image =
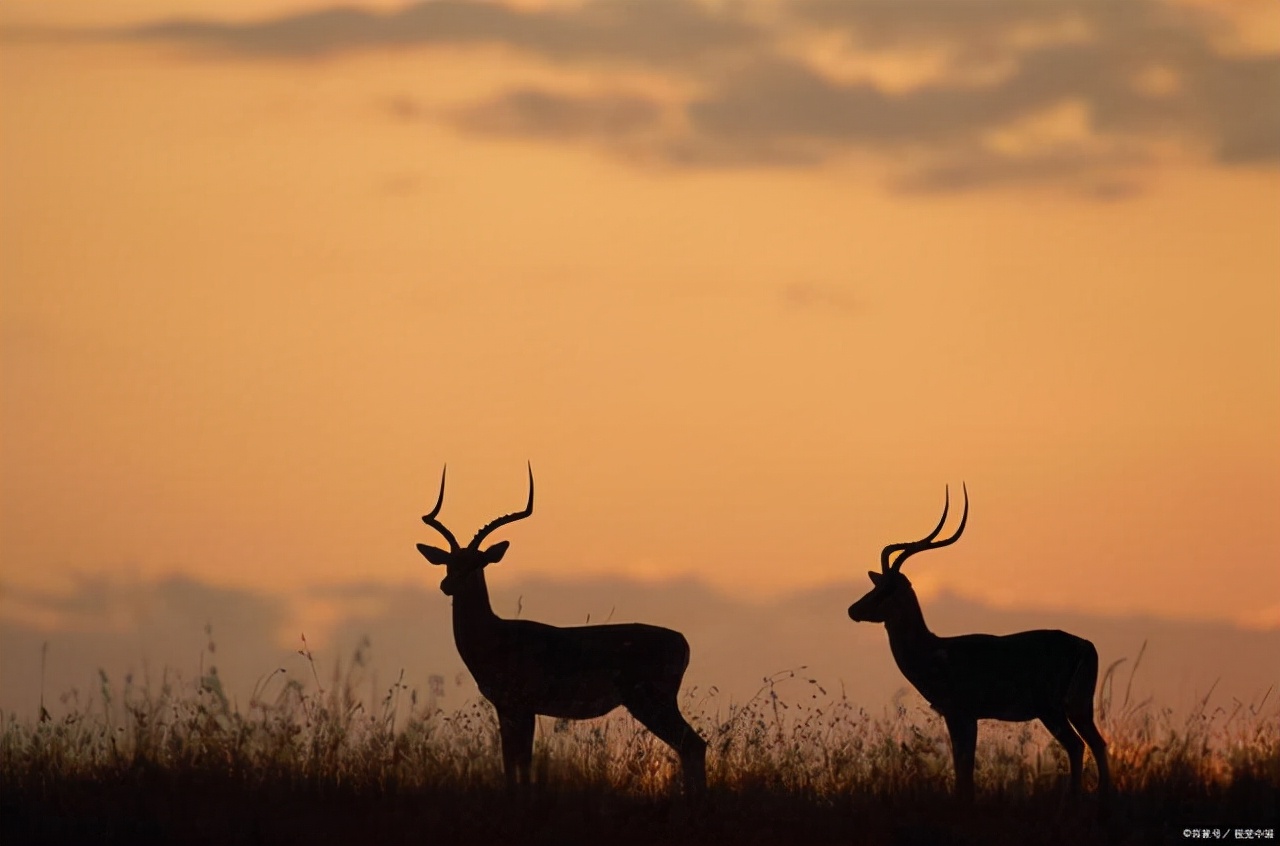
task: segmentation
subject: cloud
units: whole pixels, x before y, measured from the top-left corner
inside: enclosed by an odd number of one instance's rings
[[[850,153],[879,155],[893,173],[887,184],[902,191],[957,191],[1033,183],[1063,184],[1085,194],[1113,199],[1139,191],[1150,166],[1165,157],[1207,159],[1223,166],[1280,164],[1280,53],[1242,53],[1226,16],[1161,0],[973,0],[885,2],[881,0],[795,0],[770,7],[691,0],[590,0],[578,6],[525,10],[494,3],[439,0],[388,12],[335,8],[254,22],[166,21],[130,29],[127,38],[170,42],[233,56],[295,59],[388,48],[501,45],[541,59],[600,70],[600,89],[587,92],[518,84],[496,96],[444,114],[411,106],[402,114],[445,120],[461,132],[555,143],[587,141],[630,161],[658,161],[677,168],[816,167]],[[889,84],[869,67],[928,56],[934,70],[909,84]],[[627,75],[639,72],[679,80],[664,96],[627,94]],[[814,44],[838,44],[838,62],[824,61]],[[1073,108],[1074,121],[1053,120]]]
[[[914,150],[944,158],[953,174],[964,159],[965,180],[907,180],[943,188],[1060,176],[1068,172],[1136,162],[1135,146],[1173,138],[1189,145],[1205,145],[1221,163],[1271,162],[1280,159],[1280,56],[1245,58],[1220,55],[1188,31],[1166,43],[1146,44],[1157,35],[1134,28],[1129,41],[1112,34],[1082,43],[1054,44],[1016,52],[1013,69],[994,82],[978,85],[942,77],[899,92],[888,91],[871,80],[837,81],[797,59],[767,60],[733,75],[708,94],[689,103],[687,111],[694,133],[733,146],[796,144],[812,151],[817,144],[831,156],[845,149]],[[1002,149],[992,136],[1067,104],[1078,104],[1084,116],[1078,144],[1065,156],[1058,138],[1030,139],[1021,150]],[[1161,73],[1167,87],[1155,90],[1146,81]]]
[[[788,5],[793,19],[819,28],[842,32],[858,47],[873,49],[945,46],[963,55],[977,55],[988,49],[1003,51],[1015,43],[1071,42],[1112,36],[1131,41],[1135,35],[1157,35],[1177,41],[1190,34],[1193,41],[1200,41],[1203,33],[1219,35],[1229,30],[1222,19],[1206,11],[1159,0],[1123,0],[1109,3],[1096,0],[957,0],[941,4],[932,0],[905,0],[891,3],[880,0],[798,0]]]
[[[1219,161],[1226,163],[1280,162],[1280,55],[1254,58],[1228,59],[1216,63],[1199,79],[1196,91],[1201,114],[1215,143],[1215,152]]]
[[[499,44],[555,60],[570,61],[587,59],[637,62],[664,67],[695,61],[722,49],[754,46],[762,37],[755,27],[733,14],[712,10],[689,0],[648,0],[644,3],[597,0],[568,9],[523,10],[495,3],[463,0],[440,0],[411,4],[397,11],[379,12],[348,8],[332,8],[246,23],[231,23],[202,20],[172,20],[136,27],[124,33],[130,38],[182,43],[227,54],[250,57],[305,58],[389,48]]]
[[[651,99],[627,94],[610,94],[590,96],[563,95],[531,89],[518,89],[493,100],[459,111],[456,115],[456,123],[465,129],[494,134],[531,136],[558,139],[588,138],[609,141],[621,140],[657,128],[662,114],[661,104]]]
[[[1084,149],[1061,148],[1029,156],[1015,158],[993,154],[981,149],[973,149],[942,159],[907,173],[898,179],[893,187],[905,193],[957,192],[986,187],[1053,180],[1073,185],[1080,194],[1098,200],[1120,200],[1142,193],[1141,182],[1135,177],[1126,175],[1149,160],[1140,150],[1116,150],[1107,155]]]

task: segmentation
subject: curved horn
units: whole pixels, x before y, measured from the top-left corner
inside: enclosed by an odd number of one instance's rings
[[[963,483],[959,484],[964,490],[964,511],[960,516],[960,525],[956,527],[955,534],[941,540],[934,540],[942,528],[942,522],[938,523],[938,527],[928,537],[907,546],[893,564],[893,571],[901,570],[903,562],[916,553],[922,552],[926,549],[940,549],[944,547],[949,547],[963,535],[965,523],[969,521],[969,490]],[[943,507],[942,516],[944,522],[946,519],[946,509]]]
[[[945,490],[944,507],[940,521],[934,529],[926,537],[916,541],[899,543],[888,545],[882,550],[881,557],[882,572],[888,572],[891,568],[889,561],[892,554],[899,551],[907,550],[919,544],[928,543],[935,539],[943,527],[949,512],[949,485]],[[892,568],[896,570],[896,565]]]
[[[478,531],[470,543],[468,548],[476,550],[483,539],[493,531],[502,526],[530,516],[533,512],[534,490],[533,476],[530,462],[528,471],[529,477],[529,493],[527,505],[523,511],[507,514],[496,519],[487,524]]]
[[[447,468],[447,464],[442,471],[441,484],[437,503],[430,513],[422,517],[422,521],[427,525],[435,529],[449,542],[452,552],[458,552],[460,548],[458,543],[449,529],[439,522],[436,518],[442,506]]]
[[[882,556],[882,567],[887,557],[887,553],[895,547],[901,549],[902,553],[892,565],[892,570],[898,571],[907,558],[921,551],[940,548],[953,544],[960,538],[966,525],[969,506],[967,494],[967,487],[962,482],[962,487],[964,495],[964,506],[961,520],[955,532],[949,537],[942,540],[935,540],[945,521],[948,508],[944,506],[943,518],[933,532],[925,538],[913,543],[896,545],[886,549]]]

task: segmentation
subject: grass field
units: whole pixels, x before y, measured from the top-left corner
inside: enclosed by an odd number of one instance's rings
[[[151,682],[102,680],[92,695],[66,693],[53,714],[5,715],[0,742],[0,843],[255,843],[806,844],[1181,843],[1204,838],[1274,840],[1280,813],[1280,713],[1273,695],[1225,710],[1197,707],[1182,721],[1150,702],[1133,702],[1113,666],[1099,694],[1100,723],[1109,741],[1118,795],[1104,814],[1091,791],[1077,801],[1065,796],[1066,757],[1039,726],[983,722],[979,740],[976,803],[964,806],[950,798],[951,762],[945,730],[938,716],[918,706],[892,703],[871,714],[797,669],[765,679],[757,696],[742,704],[724,703],[716,690],[689,690],[682,708],[708,742],[709,796],[697,804],[680,795],[674,755],[621,711],[598,721],[571,723],[542,719],[535,752],[535,790],[527,800],[512,802],[503,786],[495,714],[482,700],[447,714],[426,694],[396,683],[370,704],[354,694],[364,688],[363,656],[359,654],[325,684],[311,664],[312,679],[266,676],[243,708],[228,699],[212,666],[186,682],[171,673]],[[1093,791],[1092,763],[1086,766],[1086,789]]]

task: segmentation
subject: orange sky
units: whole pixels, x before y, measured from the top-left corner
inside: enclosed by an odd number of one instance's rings
[[[5,3],[0,51],[0,272],[3,343],[0,564],[4,585],[58,590],[79,573],[148,578],[179,571],[220,584],[284,591],[303,583],[435,581],[414,550],[444,462],[452,469],[444,519],[461,535],[523,502],[526,458],[539,482],[535,518],[512,529],[503,578],[607,573],[655,578],[689,575],[756,597],[839,581],[856,597],[882,545],[924,534],[938,517],[944,484],[967,482],[974,506],[964,543],[910,565],[916,583],[1007,604],[1220,619],[1280,627],[1280,239],[1280,134],[1275,117],[1280,34],[1275,4],[1231,4],[1233,19],[1206,20],[1151,1],[1132,5],[1196,46],[1128,63],[1141,109],[1079,68],[1096,43],[1139,57],[1156,36],[1098,21],[856,20],[849,31],[818,13],[797,23],[787,6],[748,5],[750,21],[681,0],[656,5],[689,28],[651,31],[570,5],[545,28],[536,3],[480,38],[427,35],[406,46],[386,42],[413,25],[399,3],[344,3],[389,15],[357,44],[342,27],[316,41],[290,41],[313,2],[137,3]],[[1053,61],[1080,77],[1061,86],[1028,70]],[[182,15],[189,29],[138,29]]]

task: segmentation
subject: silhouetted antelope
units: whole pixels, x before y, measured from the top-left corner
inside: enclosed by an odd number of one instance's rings
[[[422,520],[449,541],[449,551],[418,543],[417,548],[430,563],[448,568],[439,588],[453,598],[452,615],[455,645],[483,695],[493,704],[499,719],[505,775],[509,791],[529,783],[536,715],[582,720],[602,716],[622,704],[641,723],[680,755],[686,792],[700,793],[705,786],[705,742],[678,711],[677,696],[691,653],[685,637],[676,631],[644,624],[618,624],[560,628],[532,621],[500,619],[491,609],[484,568],[501,560],[510,543],[504,540],[482,550],[479,545],[494,529],[532,515],[534,490],[530,466],[528,503],[523,511],[501,516],[481,528],[466,548],[460,547],[450,530],[437,520],[444,496],[444,472],[437,504]]]
[[[959,539],[967,522],[968,500],[966,488],[964,512],[958,528],[950,538],[935,540],[945,524],[949,507],[949,490],[940,522],[928,536],[918,541],[888,545],[881,553],[881,573],[868,572],[875,587],[847,610],[852,621],[884,622],[894,659],[905,677],[944,719],[951,738],[957,794],[966,800],[973,797],[973,772],[978,718],[1017,721],[1039,719],[1066,750],[1070,764],[1072,794],[1080,792],[1085,742],[1093,752],[1098,768],[1100,792],[1105,796],[1111,787],[1105,742],[1093,721],[1093,701],[1098,669],[1097,651],[1090,641],[1057,630],[1037,630],[1002,636],[981,634],[942,638],[928,630],[915,592],[899,568],[914,553],[950,545]],[[891,565],[892,554],[900,553]]]

